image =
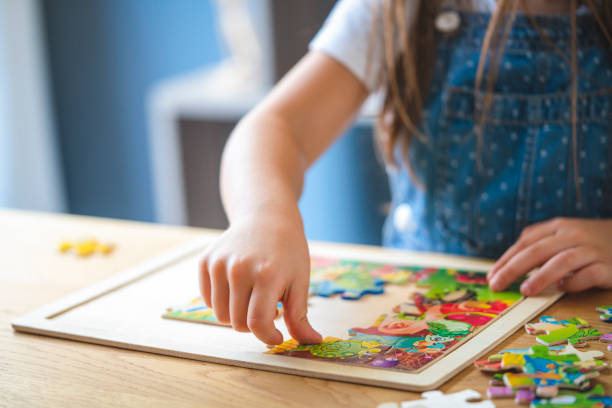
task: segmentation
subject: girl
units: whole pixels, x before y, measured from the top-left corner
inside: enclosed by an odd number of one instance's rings
[[[596,287],[612,288],[612,139],[612,0],[491,0],[451,1],[429,0],[340,0],[312,44],[309,53],[234,130],[224,151],[221,178],[223,200],[231,226],[207,251],[201,265],[201,292],[206,303],[213,308],[220,322],[230,322],[236,331],[250,331],[267,344],[280,344],[283,337],[273,324],[277,300],[283,301],[289,334],[302,343],[318,343],[322,337],[309,325],[306,315],[309,277],[309,253],[297,204],[306,170],[349,125],[368,95],[381,90],[384,100],[379,116],[377,139],[388,168],[393,200],[391,212],[384,227],[385,246],[499,258],[489,275],[491,288],[499,291],[537,266],[541,268],[521,285],[522,294],[535,295],[554,281],[565,292]]]

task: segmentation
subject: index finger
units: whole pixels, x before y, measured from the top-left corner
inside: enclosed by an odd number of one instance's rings
[[[277,312],[277,305],[280,295],[269,287],[262,285],[256,285],[253,289],[250,300],[247,316],[247,325],[252,333],[263,342],[269,345],[276,345],[282,343],[283,337],[280,331],[275,327],[274,322]]]
[[[520,252],[534,243],[547,236],[555,233],[556,227],[554,223],[550,220],[530,226],[523,230],[522,234],[516,242],[506,250],[504,254],[500,257],[489,272],[488,277],[489,280],[513,258]]]

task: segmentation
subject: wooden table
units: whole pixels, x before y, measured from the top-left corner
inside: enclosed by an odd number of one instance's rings
[[[0,406],[39,406],[56,407],[82,406],[213,407],[374,407],[383,402],[417,399],[418,394],[393,390],[287,375],[188,360],[13,332],[9,323],[11,319],[93,283],[162,251],[210,230],[167,226],[94,218],[0,210]],[[612,303],[612,291],[593,290],[579,294],[566,296],[545,313],[562,318],[582,316],[602,331],[612,331],[612,325],[600,321],[594,307],[599,304]],[[110,257],[79,258],[57,252],[57,245],[63,239],[76,239],[82,237],[94,237],[118,243],[117,249]],[[443,386],[441,390],[447,393],[469,388],[485,393],[488,377],[469,367]],[[502,348],[527,347],[534,344],[534,339],[520,330],[503,343]],[[598,378],[608,393],[612,394],[612,375],[604,374]],[[497,407],[515,407],[511,400],[497,400]],[[604,344],[591,342],[590,349],[604,350]],[[612,361],[612,353],[607,353],[607,362]]]

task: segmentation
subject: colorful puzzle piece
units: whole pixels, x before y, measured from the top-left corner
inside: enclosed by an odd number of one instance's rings
[[[563,407],[568,408],[597,408],[612,407],[612,397],[604,395],[604,388],[600,385],[598,385],[589,391],[583,392],[564,391],[560,392],[558,396],[548,399],[534,399],[531,403],[530,407],[535,408],[559,408]]]
[[[366,294],[382,294],[384,290],[383,285],[388,283],[397,284],[403,284],[409,281],[413,274],[414,268],[399,267],[375,263],[341,260],[336,260],[313,257],[311,263],[311,275],[309,293],[313,295],[328,297],[338,294],[344,299],[357,300]]]
[[[528,334],[536,335],[539,334],[550,334],[550,332],[561,329],[565,326],[573,325],[579,328],[583,328],[588,327],[588,323],[584,319],[577,317],[572,318],[568,320],[564,320],[560,321],[550,316],[542,316],[539,322],[535,323],[529,323],[525,325],[525,329]]]
[[[567,343],[572,344],[575,346],[585,346],[587,340],[595,340],[600,338],[601,334],[597,329],[591,328],[586,328],[580,329],[576,326],[570,325],[564,327],[561,329],[550,332],[549,334],[537,336],[536,339],[539,343],[546,345],[554,345]]]
[[[591,351],[581,351],[575,348],[572,344],[567,344],[564,348],[558,355],[576,355],[581,362],[586,362],[594,360],[603,358],[604,354],[603,352],[597,350]]]
[[[526,333],[537,335],[536,339],[539,343],[550,346],[560,344],[571,344],[577,347],[581,347],[586,346],[586,341],[597,339],[602,335],[597,329],[587,327],[588,323],[584,319],[577,317],[560,321],[550,316],[543,316],[538,323],[529,323],[525,325]]]
[[[608,343],[607,345],[607,349],[608,351],[612,351],[612,332],[605,334],[600,337],[600,341],[604,343]]]
[[[596,308],[596,311],[600,313],[600,319],[606,322],[612,322],[612,305],[601,305]]]
[[[201,297],[196,297],[185,306],[173,308],[168,308],[166,313],[161,316],[166,319],[179,320],[200,323],[210,324],[224,326],[231,326],[231,324],[220,323],[216,318],[212,309],[207,306]],[[279,318],[282,314],[282,304],[279,302],[277,306],[277,314],[276,318]]]
[[[468,389],[456,393],[444,394],[439,391],[433,391],[425,392],[421,395],[423,399],[414,401],[405,401],[398,404],[393,402],[380,404],[377,408],[465,408],[495,408],[494,402],[488,400],[480,401],[482,395],[476,391]]]
[[[489,398],[493,399],[497,399],[514,398],[516,404],[521,404],[530,403],[535,397],[533,390],[529,388],[523,388],[516,390],[510,387],[504,386],[498,386],[494,387],[489,387],[487,390],[487,394]]]

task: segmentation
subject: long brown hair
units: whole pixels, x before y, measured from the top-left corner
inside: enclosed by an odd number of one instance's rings
[[[382,0],[382,17],[385,49],[386,89],[384,104],[379,115],[376,135],[379,147],[386,164],[397,165],[394,155],[396,144],[402,142],[403,162],[409,166],[411,176],[418,183],[406,154],[412,137],[424,138],[418,129],[425,98],[429,89],[435,57],[434,19],[441,9],[442,0],[420,0],[412,24],[407,28],[405,9],[407,0]],[[577,134],[578,115],[577,110],[578,90],[576,16],[579,0],[570,0],[571,44],[571,55],[569,59],[538,26],[532,14],[528,12],[526,0],[498,0],[484,37],[475,80],[475,92],[482,95],[482,107],[476,111],[475,118],[479,167],[487,115],[493,100],[493,92],[499,64],[503,55],[505,43],[520,4],[533,25],[543,37],[569,64],[572,74],[571,92],[572,124],[572,152],[573,173],[578,198],[580,195],[578,185]],[[581,0],[580,4],[587,4],[607,39],[612,46],[612,0]],[[488,60],[489,68],[485,77],[485,69]]]

